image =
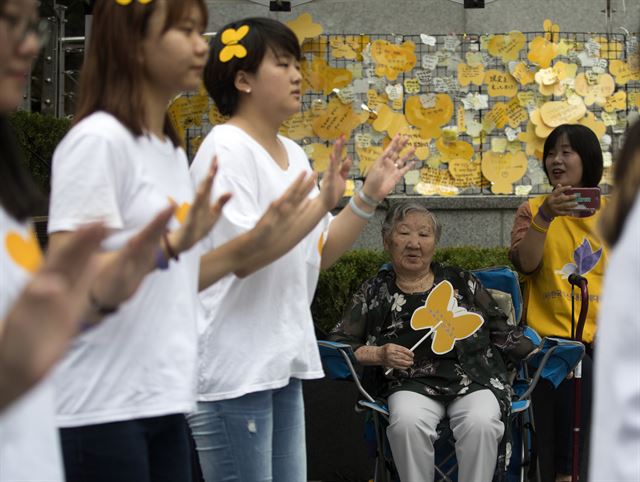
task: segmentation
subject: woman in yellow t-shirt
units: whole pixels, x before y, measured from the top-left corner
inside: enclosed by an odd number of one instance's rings
[[[581,125],[561,125],[553,130],[544,143],[543,166],[553,190],[550,194],[536,197],[525,202],[518,208],[512,231],[510,259],[524,278],[525,322],[543,336],[572,338],[572,289],[567,277],[573,273],[587,278],[589,289],[589,309],[582,338],[586,346],[586,355],[583,363],[581,457],[581,480],[586,480],[587,452],[584,443],[588,439],[592,386],[592,344],[595,334],[601,287],[607,256],[605,242],[598,233],[599,211],[585,217],[575,217],[576,195],[566,191],[578,187],[598,187],[603,171],[603,158],[598,138],[589,128]],[[571,472],[571,430],[573,418],[573,380],[565,380],[556,390],[549,381],[541,380],[533,393],[532,401],[537,432],[541,479],[545,481],[562,480]],[[581,301],[577,300],[576,314]]]

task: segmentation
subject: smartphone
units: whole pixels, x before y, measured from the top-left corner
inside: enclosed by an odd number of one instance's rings
[[[582,187],[580,188],[570,188],[563,193],[566,195],[577,195],[576,201],[579,205],[572,211],[572,215],[578,217],[587,217],[593,215],[596,211],[600,209],[601,193],[600,188],[596,187]]]

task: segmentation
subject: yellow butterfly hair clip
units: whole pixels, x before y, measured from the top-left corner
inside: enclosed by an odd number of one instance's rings
[[[116,2],[117,4],[125,6],[130,4],[134,1],[132,0],[116,0]],[[152,2],[154,0],[136,0],[141,4],[148,4]]]
[[[220,61],[224,63],[229,61],[235,57],[240,58],[246,57],[247,51],[245,47],[238,43],[249,33],[249,26],[243,25],[237,29],[229,28],[222,32],[221,37],[221,42],[225,45],[219,55]]]

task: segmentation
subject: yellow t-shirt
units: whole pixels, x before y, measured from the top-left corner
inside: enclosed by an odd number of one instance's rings
[[[539,270],[524,277],[524,293],[527,324],[536,330],[540,335],[567,338],[571,338],[571,297],[572,287],[568,281],[568,276],[575,272],[588,280],[589,307],[582,338],[584,342],[593,342],[596,330],[596,320],[599,308],[602,282],[607,258],[607,252],[604,241],[599,235],[598,224],[602,207],[595,215],[585,218],[578,218],[567,216],[556,217],[550,225],[545,241],[542,262]],[[540,196],[529,200],[532,217],[535,217],[546,196]],[[576,287],[575,292],[576,301],[575,308],[576,326],[580,309],[580,290]],[[603,197],[602,208],[606,204]]]

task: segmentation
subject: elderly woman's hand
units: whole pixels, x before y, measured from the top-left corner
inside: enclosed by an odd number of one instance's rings
[[[414,353],[407,348],[403,346],[391,343],[379,347],[380,365],[396,369],[405,369],[410,367],[413,365]]]

